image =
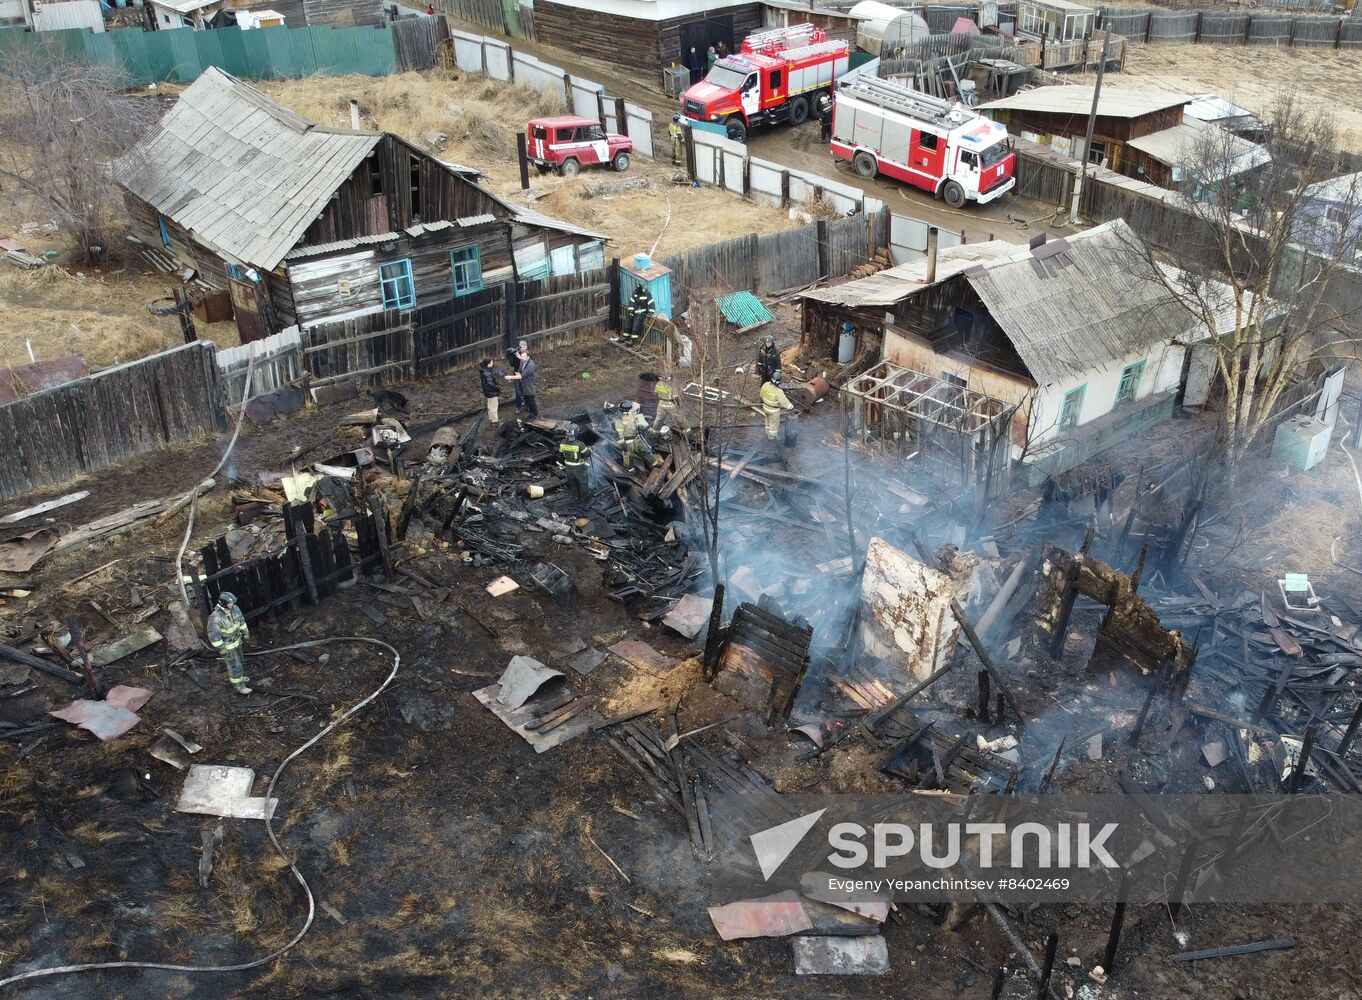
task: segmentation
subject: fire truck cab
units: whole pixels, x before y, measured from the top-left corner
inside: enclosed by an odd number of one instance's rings
[[[863,78],[839,88],[834,102],[831,150],[835,157],[850,162],[857,174],[867,179],[881,173],[942,197],[952,207],[959,208],[969,201],[985,205],[1015,187],[1015,154],[1005,127],[963,106],[880,79]]]
[[[618,171],[628,170],[634,143],[626,136],[606,133],[599,121],[577,116],[564,115],[531,120],[527,126],[527,158],[542,173],[555,171],[567,176],[575,176],[583,166],[608,164]]]
[[[716,61],[705,79],[686,90],[681,97],[681,114],[692,121],[722,123],[729,138],[744,142],[750,127],[787,121],[798,126],[809,118],[818,96],[829,92],[835,80],[849,69],[850,52],[846,41],[829,41],[824,30],[805,24],[752,35],[743,41],[742,52]]]

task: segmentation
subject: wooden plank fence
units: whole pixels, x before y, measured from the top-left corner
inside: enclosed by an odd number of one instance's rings
[[[316,521],[311,504],[285,504],[284,512],[287,543],[277,551],[240,563],[233,563],[225,535],[201,549],[205,575],[196,583],[196,594],[205,614],[210,614],[221,592],[228,591],[236,596],[240,609],[249,622],[271,613],[277,616],[306,604],[316,604],[363,575],[371,575],[383,568],[388,540],[386,522],[366,509],[341,512],[327,521]],[[353,552],[347,534],[353,532],[355,543]]]
[[[454,369],[472,366],[481,357],[499,357],[508,344],[524,338],[539,350],[606,334],[609,317],[609,271],[596,270],[492,286],[481,291],[413,311],[379,312],[310,327],[300,335],[286,331],[259,343],[255,370],[253,396],[271,390],[284,381],[307,380],[313,387],[355,377],[377,385],[437,376]],[[248,351],[242,346],[218,355],[235,399],[239,402]]]
[[[213,344],[198,341],[34,394],[0,407],[0,439],[8,442],[6,460],[0,463],[0,500],[52,486],[153,449],[226,430],[225,400]]]

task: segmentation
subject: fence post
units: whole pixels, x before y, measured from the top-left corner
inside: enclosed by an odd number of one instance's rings
[[[629,136],[630,132],[626,107],[626,100],[622,97],[618,97],[614,99],[615,107],[615,113],[617,120],[617,126],[621,135]]]
[[[816,234],[818,253],[819,278],[825,279],[829,277],[830,267],[829,226],[827,220],[819,219],[816,223]]]
[[[609,330],[616,331],[621,330],[620,319],[621,304],[620,277],[620,257],[613,257],[609,269],[610,298],[609,303]]]
[[[605,110],[605,95],[603,90],[598,90],[596,95],[597,101],[598,118],[603,131],[608,131],[607,124],[607,118]]]
[[[518,281],[514,278],[504,283],[505,292],[504,303],[506,314],[505,326],[506,330],[506,347],[511,348],[516,347],[519,338],[518,311]]]

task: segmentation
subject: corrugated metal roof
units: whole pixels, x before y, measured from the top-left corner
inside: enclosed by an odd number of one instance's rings
[[[514,213],[514,220],[523,224],[537,226],[605,242],[609,240],[608,236],[600,233],[588,230],[527,208],[515,205],[509,205],[510,210]]]
[[[1011,109],[1045,113],[1068,114],[1086,116],[1090,113],[1093,96],[1093,87],[1076,85],[1054,85],[1021,92],[1006,98],[980,105],[979,110]],[[1118,118],[1134,118],[1172,107],[1189,103],[1192,99],[1189,95],[1167,92],[1104,86],[1099,97],[1098,116]]]
[[[1213,126],[1198,122],[1183,122],[1171,128],[1128,141],[1128,145],[1171,167],[1180,167],[1199,159],[1197,155],[1205,129],[1216,129],[1212,141],[1213,163],[1199,163],[1198,173],[1207,173],[1206,180],[1218,180],[1245,172],[1269,161],[1271,156],[1263,147]],[[1209,168],[1223,165],[1226,169],[1221,177],[1209,177]]]
[[[413,237],[454,228],[470,228],[497,221],[498,217],[488,214],[452,220],[439,220],[429,223],[416,224],[402,231],[368,235],[351,239],[322,244],[299,247],[286,254],[284,260],[291,261],[326,255],[363,246],[386,243],[405,235]]]
[[[1255,117],[1251,111],[1234,104],[1214,94],[1201,94],[1194,97],[1184,110],[1184,116],[1207,122],[1213,122]]]
[[[889,309],[920,288],[925,286],[926,262],[925,258],[903,264],[863,278],[833,286],[801,293],[800,298],[822,302],[846,308],[878,308]],[[1016,244],[1003,241],[987,241],[950,247],[939,251],[936,281],[940,282],[983,261],[1004,258],[1022,249]]]
[[[1305,189],[1304,194],[1314,199],[1344,203],[1362,207],[1362,171],[1349,174],[1342,175],[1312,184]]]
[[[275,103],[254,88],[217,68],[209,68],[189,87],[162,120],[155,132],[120,162],[117,174],[126,189],[190,232],[197,240],[240,262],[267,270],[274,268],[296,244],[336,190],[383,137],[379,134],[321,127]]]
[[[985,265],[964,275],[1012,344],[1038,384],[1049,384],[1099,369],[1175,337],[1181,337],[1197,326],[1193,316],[1161,282],[1142,273],[1143,244],[1122,219],[1038,247],[1040,254],[1027,248],[1005,260]]]

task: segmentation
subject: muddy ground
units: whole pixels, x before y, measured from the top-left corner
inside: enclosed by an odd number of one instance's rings
[[[598,565],[547,540],[531,554],[551,558],[575,577],[575,597],[563,606],[526,588],[494,600],[482,588],[505,567],[470,567],[440,544],[407,545],[396,552],[397,570],[412,569],[450,593],[428,616],[363,582],[316,607],[286,612],[253,628],[254,649],[331,639],[328,645],[253,658],[248,665],[257,693],[245,699],[231,692],[214,660],[171,667],[161,645],[108,667],[105,680],[152,689],[138,728],[108,744],[62,725],[38,743],[0,742],[0,976],[63,963],[130,960],[216,965],[250,961],[285,943],[303,923],[306,901],[257,821],[226,820],[206,888],[197,881],[204,833],[217,821],[173,811],[182,776],[146,752],[165,725],[205,746],[198,760],[253,766],[258,793],[284,756],[377,686],[390,668],[383,655],[336,637],[366,634],[393,644],[402,655],[398,679],[372,706],[293,764],[279,782],[276,827],[320,902],[315,924],[294,952],[258,970],[237,973],[105,972],[40,981],[7,990],[15,997],[640,997],[989,997],[994,969],[1012,969],[1005,997],[1034,996],[1011,945],[979,914],[955,932],[915,907],[885,926],[893,969],[880,979],[796,978],[785,940],[719,942],[705,912],[709,871],[692,857],[685,829],[593,733],[539,756],[471,697],[520,652],[551,662],[564,638],[610,643],[627,634],[680,661],[697,650],[678,635],[640,623],[601,592]],[[1131,910],[1119,976],[1101,988],[1084,977],[1101,959],[1110,909],[1049,904],[1020,912],[1021,932],[1036,953],[1051,929],[1062,937],[1056,995],[1101,999],[1362,997],[1353,940],[1362,929],[1359,911],[1339,908],[1193,908],[1180,943],[1157,906]],[[162,606],[170,599],[182,518],[51,558],[31,573],[33,596],[1,607],[4,625],[75,614],[98,642],[121,633],[88,604],[92,598],[122,627],[131,620],[129,585]],[[225,439],[158,453],[86,481],[92,497],[62,514],[71,524],[184,488],[217,464]],[[632,393],[640,364],[611,345],[599,343],[541,356],[544,412],[563,415]],[[334,422],[359,403],[306,413],[244,434],[233,457],[236,476],[281,469],[295,446],[347,444]],[[1318,475],[1291,477],[1297,519],[1315,518],[1355,540],[1359,521],[1348,460],[1335,448]],[[870,775],[871,755],[856,747],[777,772],[777,754],[759,763],[785,789],[856,786]],[[476,406],[473,375],[463,373],[407,388],[415,421]],[[839,410],[828,406],[803,422],[792,467],[817,470],[841,455]],[[664,687],[613,659],[572,685],[605,698],[643,697]],[[1294,937],[1296,949],[1191,966],[1166,961],[1172,952],[1276,936]],[[70,686],[44,677],[30,695],[0,700],[0,718],[26,721],[71,698]],[[1183,420],[1126,446],[1154,464],[1191,445],[1206,427]],[[1281,525],[1268,521],[1236,548],[1236,567],[1198,566],[1217,585],[1251,569],[1256,548],[1283,546]],[[828,554],[820,533],[776,527],[759,540],[812,563]],[[199,509],[196,546],[227,528],[229,490],[219,487]],[[969,701],[973,667],[933,691],[929,704],[953,714]],[[1142,755],[1196,761],[1196,740],[1147,737]],[[1302,565],[1320,585],[1359,593],[1351,574],[1322,567],[1313,548]],[[1085,765],[1084,787],[1111,788],[1117,764]],[[752,344],[728,338],[727,359],[740,359]],[[794,328],[783,312],[780,345],[794,341]],[[364,604],[387,617],[379,626],[358,610]],[[996,513],[1012,519],[1020,502]]]

